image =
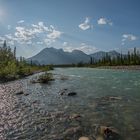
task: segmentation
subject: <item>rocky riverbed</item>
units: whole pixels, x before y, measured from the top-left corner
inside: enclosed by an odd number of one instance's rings
[[[30,82],[36,75],[31,76],[25,79],[20,80],[3,84],[0,85],[0,139],[3,140],[11,139],[30,140],[97,140],[136,140],[140,139],[139,118],[140,118],[139,109],[139,99],[131,97],[128,91],[127,97],[123,94],[109,94],[109,89],[106,89],[106,94],[102,91],[101,95],[98,88],[98,95],[94,93],[95,87],[94,83],[91,87],[88,82],[89,87],[86,90],[83,80],[87,80],[89,83],[87,76],[91,73],[95,74],[89,70],[88,72],[81,68],[80,71],[86,73],[86,76],[79,73],[79,69],[76,71],[72,69],[68,70],[59,69],[54,72],[54,76],[55,80],[48,84],[43,84],[37,83],[33,84]],[[98,75],[96,72],[96,76],[94,79],[99,76],[97,81],[96,79],[96,86],[98,86],[99,78],[102,82],[101,73]],[[62,75],[68,78],[62,79]],[[100,89],[101,87],[103,83],[100,81]],[[134,79],[130,77],[130,81]]]

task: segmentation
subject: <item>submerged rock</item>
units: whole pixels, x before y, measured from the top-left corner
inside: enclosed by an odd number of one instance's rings
[[[59,91],[59,95],[74,96],[78,94],[75,92],[71,92],[67,90],[69,89],[64,89]]]
[[[78,139],[80,140],[91,140],[87,137],[83,136]]]
[[[64,89],[60,91],[59,90],[59,95],[65,95],[68,89]]]
[[[118,130],[114,129],[116,128],[104,126],[100,126],[97,131],[99,132],[97,132],[98,134],[96,140],[120,140],[120,136]]]
[[[70,92],[66,95],[71,96],[77,95],[77,93],[75,92]]]
[[[97,136],[96,140],[105,140],[103,136]]]
[[[112,96],[110,97],[109,98],[109,99],[114,100],[122,100],[122,97],[118,96]]]
[[[76,120],[81,118],[82,116],[78,114],[74,114],[70,116],[70,119],[76,119]]]
[[[20,95],[25,93],[22,91],[18,92],[17,91],[16,95]]]

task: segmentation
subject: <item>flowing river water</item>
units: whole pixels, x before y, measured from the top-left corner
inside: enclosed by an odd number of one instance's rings
[[[49,84],[31,83],[31,79],[40,74],[33,75],[23,79],[2,84],[0,84],[0,140],[77,140],[81,136],[87,136],[94,140],[96,136],[96,131],[95,131],[98,126],[109,126],[113,127],[118,130],[119,136],[120,134],[122,140],[140,140],[140,79],[140,71],[116,70],[111,70],[84,68],[57,68],[53,72],[55,80],[50,82]],[[76,96],[69,96],[61,95],[59,94],[63,89],[78,93]],[[25,94],[16,94],[21,91]]]

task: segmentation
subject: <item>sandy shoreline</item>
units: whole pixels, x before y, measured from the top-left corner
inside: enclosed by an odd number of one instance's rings
[[[120,70],[118,69],[125,70],[140,70],[140,65],[134,65],[130,66],[100,66],[95,68],[104,69],[117,69]]]

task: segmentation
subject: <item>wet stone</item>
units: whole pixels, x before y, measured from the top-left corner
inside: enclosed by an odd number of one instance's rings
[[[18,92],[17,91],[16,95],[21,95],[25,93],[22,91]]]
[[[105,140],[103,136],[97,136],[96,140]]]
[[[78,139],[80,140],[91,140],[87,137],[83,136]]]
[[[59,95],[72,96],[78,95],[77,94],[77,93],[72,91],[72,92],[67,89],[63,89],[59,91]]]
[[[97,134],[98,132],[98,137],[95,139],[99,140],[103,140],[101,139],[106,140],[120,140],[120,136],[118,130],[112,127],[102,126],[100,126],[97,131],[98,131]]]
[[[74,114],[70,116],[70,119],[74,119],[79,120],[82,116],[78,114]]]
[[[78,94],[75,92],[70,92],[66,95],[70,96],[74,96]]]

